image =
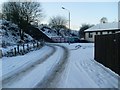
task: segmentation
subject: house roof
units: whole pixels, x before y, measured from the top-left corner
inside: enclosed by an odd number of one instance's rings
[[[120,29],[120,22],[114,22],[110,23],[101,23],[94,26],[84,31],[86,32],[93,31],[97,31],[110,30],[116,30]]]

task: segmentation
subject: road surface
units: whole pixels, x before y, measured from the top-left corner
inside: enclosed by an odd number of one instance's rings
[[[49,81],[52,81],[53,79],[56,75],[56,73],[60,70],[60,66],[61,68],[67,60],[68,52],[66,48],[62,46],[57,45],[51,46],[53,45],[46,45],[51,48],[51,51],[46,51],[46,53],[41,57],[40,55],[40,59],[35,62],[25,66],[25,67],[20,69],[14,73],[10,74],[11,73],[6,73],[8,74],[6,78],[5,76],[2,81],[2,87],[5,88],[17,88],[21,87],[24,88],[28,88],[32,86],[32,88],[39,87],[47,87],[49,85]],[[43,73],[40,73],[44,75],[42,77],[41,75],[37,77],[37,82],[34,78],[36,77],[36,70],[38,75],[39,73],[42,69],[44,70],[45,71]],[[48,70],[46,68],[45,70],[44,69],[40,67],[42,66],[46,66],[49,65]],[[50,64],[50,60],[54,61]],[[22,84],[23,81],[26,84]],[[29,81],[28,78],[31,78]],[[58,53],[62,52],[61,53],[61,54]],[[33,84],[34,82],[34,86]],[[39,79],[41,80],[38,80]],[[33,81],[30,81],[31,80]]]
[[[4,75],[2,81],[3,88],[114,88],[119,88],[118,86],[120,78],[117,74],[102,65],[94,60],[93,57],[94,57],[93,54],[94,48],[93,50],[94,45],[92,44],[80,44],[82,45],[76,44],[70,44],[72,45],[66,44],[46,44],[46,46],[42,49],[32,53],[27,56],[22,56],[18,57],[19,59],[23,57],[24,60],[25,58],[24,62],[19,65],[15,67],[12,66],[16,65],[16,63],[11,63],[14,65],[4,65],[6,66],[10,66],[5,68],[5,71],[10,67],[13,67],[11,70],[6,72],[3,72]],[[33,56],[30,55],[35,55],[34,58],[32,58]],[[29,59],[26,57],[30,57]],[[24,65],[21,64],[25,63],[24,64]],[[37,56],[37,60],[36,58]]]

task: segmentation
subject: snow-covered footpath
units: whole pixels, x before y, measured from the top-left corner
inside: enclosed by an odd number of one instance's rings
[[[59,77],[61,77],[60,81],[56,84],[56,87],[63,88],[118,88],[118,77],[120,78],[119,76],[109,69],[105,67],[99,63],[94,60],[94,45],[93,43],[89,44],[91,43],[86,44],[82,43],[84,44],[70,44],[72,45],[64,44],[63,45],[69,48],[70,54],[69,59],[67,65],[67,66],[63,72]],[[81,46],[83,47],[80,47]]]
[[[2,77],[3,84],[2,84],[4,88],[26,88],[43,87],[45,86],[54,88],[118,88],[118,78],[120,78],[120,76],[115,73],[94,60],[94,44],[92,43],[86,43],[67,44],[63,44],[65,43],[59,44],[59,43],[57,44],[65,47],[68,48],[69,55],[67,59],[64,58],[67,54],[65,53],[65,49],[60,47],[61,46],[56,46],[56,44],[51,44],[47,46],[45,46],[39,50],[31,52],[27,54],[22,56],[10,57],[9,58],[5,57],[2,58],[2,68],[0,68],[0,72],[2,72],[1,78]],[[61,60],[65,61],[67,60],[67,62],[62,64],[66,64],[65,65],[61,65],[61,67],[57,68],[57,66],[59,66]],[[55,72],[56,72],[55,70],[56,68],[61,70],[57,70],[57,72],[57,74],[51,74]],[[50,75],[55,75],[54,77]],[[42,85],[44,86],[39,86]],[[42,59],[42,63],[41,61]]]

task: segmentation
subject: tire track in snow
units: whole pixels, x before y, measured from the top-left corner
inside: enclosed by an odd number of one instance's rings
[[[42,81],[35,86],[35,88],[53,88],[54,87],[55,89],[56,85],[56,82],[57,84],[56,79],[58,78],[59,74],[63,73],[62,72],[65,68],[69,54],[69,52],[67,48],[63,46],[59,45],[54,45],[61,48],[62,48],[63,52],[63,55],[60,57],[62,57],[59,61],[52,69],[50,74],[46,76],[45,77]]]
[[[52,55],[56,52],[56,48],[52,46],[48,45],[46,45],[52,48],[51,52],[45,55],[43,55],[45,56],[35,62],[28,66],[24,69],[20,70],[17,72],[11,75],[3,80],[2,81],[2,86],[3,88],[7,86],[5,85],[9,86],[9,84],[11,84],[13,82],[18,80],[32,70],[38,65],[42,63],[46,60]]]

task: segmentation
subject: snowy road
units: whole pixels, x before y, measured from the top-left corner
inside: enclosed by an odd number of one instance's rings
[[[41,49],[37,51],[35,51],[26,55],[22,56],[15,57],[11,58],[3,58],[4,61],[2,63],[2,67],[3,65],[2,70],[2,86],[5,87],[10,87],[8,86],[22,77],[35,68],[35,66],[42,63],[55,52],[55,48],[50,46],[48,46],[50,47],[46,46]],[[49,51],[46,53],[46,52],[48,49]],[[10,64],[5,64],[8,63]],[[31,56],[32,54],[32,58]]]
[[[60,46],[48,46],[52,48],[53,49],[46,50],[43,52],[43,50],[40,51],[42,52],[38,54],[41,55],[42,53],[45,53],[43,56],[40,56],[39,59],[34,62],[31,62],[29,65],[28,62],[24,62],[25,66],[25,67],[21,64],[23,67],[20,67],[20,64],[19,67],[14,68],[13,67],[11,71],[14,71],[14,73],[10,74],[10,71],[4,72],[3,70],[4,77],[6,78],[3,78],[2,82],[3,88],[17,88],[21,87],[23,88],[27,88],[32,87],[30,88],[39,87],[47,87],[47,85],[49,85],[48,79],[49,81],[53,79],[56,73],[59,69],[62,64],[63,66],[64,61],[62,60],[67,58],[65,57],[68,56],[64,54],[66,54],[65,48]],[[6,67],[7,70],[10,67]],[[3,68],[5,71],[4,65]],[[12,67],[14,64],[13,62]],[[59,53],[60,51],[61,53],[61,54]],[[45,52],[48,52],[46,53]],[[24,58],[25,60],[25,57]],[[36,77],[33,77],[34,76]]]
[[[58,76],[61,72],[62,74],[62,72],[65,68],[66,64],[68,60],[69,53],[67,48],[59,45],[56,45],[58,50],[57,50],[55,54],[48,59],[54,60],[58,61],[54,64],[56,65],[53,65],[53,66],[49,72],[49,74],[45,77],[44,78],[42,81],[43,82],[41,82],[35,86],[37,87],[35,88],[51,88],[55,87],[55,86],[57,82],[53,81],[57,78],[58,80]]]
[[[2,66],[2,75],[3,79],[2,80],[2,84],[4,88],[118,88],[119,81],[118,80],[119,76],[115,73],[94,60],[94,45],[93,43],[81,44],[83,43],[77,44],[69,44],[71,45],[65,44],[61,44],[57,43],[59,44],[48,44],[39,50],[35,51],[32,52],[22,56],[13,57],[9,58],[3,58]]]

